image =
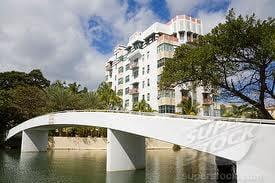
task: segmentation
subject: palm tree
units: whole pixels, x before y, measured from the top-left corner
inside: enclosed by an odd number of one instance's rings
[[[49,101],[48,104],[48,108],[52,111],[61,111],[66,110],[79,109],[79,97],[67,88],[64,87],[60,85],[52,85],[46,90],[48,97]]]
[[[143,99],[144,100],[142,100],[139,102],[134,103],[133,107],[133,111],[146,112],[151,112],[153,111],[149,104]]]
[[[104,109],[114,109],[118,107],[120,108],[122,105],[122,99],[116,95],[115,91],[113,91],[109,85],[105,82],[101,83],[97,90],[97,95],[98,93],[99,98],[102,103]]]
[[[181,107],[182,111],[182,114],[187,115],[196,115],[198,111],[197,110],[198,104],[194,104],[191,98],[189,97],[186,99],[182,100],[180,104],[177,105],[177,107]]]

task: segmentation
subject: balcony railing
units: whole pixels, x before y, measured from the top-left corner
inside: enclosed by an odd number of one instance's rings
[[[138,94],[139,93],[138,88],[133,88],[129,90],[129,94],[131,95]]]

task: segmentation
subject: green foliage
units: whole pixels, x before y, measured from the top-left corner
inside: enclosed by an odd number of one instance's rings
[[[143,100],[139,101],[141,102],[136,102],[133,106],[133,111],[146,112],[153,112],[153,111],[149,104],[145,102],[147,101]]]
[[[51,111],[62,111],[67,110],[80,109],[79,101],[80,97],[69,88],[65,88],[65,87],[58,84],[53,84],[55,85],[52,85],[48,88],[46,90],[48,97],[49,100],[48,105],[48,110]]]
[[[225,117],[245,118],[253,118],[257,119],[258,118],[262,118],[261,114],[258,109],[252,106],[246,105],[242,105],[238,106],[236,105],[231,105],[231,106],[226,108],[223,104],[221,107],[222,112],[222,116]]]
[[[17,86],[27,86],[25,85],[35,86],[42,89],[48,86],[49,86],[50,82],[45,78],[44,77],[40,70],[33,70],[29,73],[19,72],[15,71],[7,72],[0,73],[0,88],[1,90],[5,89],[9,89],[14,88]]]
[[[104,109],[110,109],[121,108],[122,106],[122,99],[116,95],[115,91],[113,91],[109,85],[105,82],[104,82],[100,84],[97,90],[97,92],[99,99],[102,103],[103,110]]]
[[[198,111],[197,106],[198,108],[198,104],[194,104],[191,98],[189,97],[186,99],[182,100],[180,104],[177,105],[177,107],[181,107],[182,111],[182,114],[187,115],[196,115]]]
[[[161,88],[169,87],[188,82],[197,82],[201,85],[219,89],[223,92],[225,99],[234,97],[252,105],[258,109],[264,118],[273,119],[265,108],[266,102],[270,99],[274,101],[275,97],[275,76],[274,72],[275,68],[275,18],[270,18],[263,21],[255,19],[255,15],[243,17],[242,16],[236,17],[232,9],[226,18],[226,22],[215,27],[210,33],[205,36],[201,36],[194,44],[183,45],[177,48],[175,52],[174,58],[166,62],[160,83]]]

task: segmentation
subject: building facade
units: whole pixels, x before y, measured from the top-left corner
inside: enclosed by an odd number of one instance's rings
[[[172,58],[176,47],[180,46],[182,44],[186,44],[198,38],[198,36],[203,34],[202,24],[201,20],[184,15],[181,15],[174,18],[166,24],[156,22],[143,32],[137,32],[130,36],[129,41],[127,45],[119,45],[114,50],[114,55],[106,62],[105,71],[106,82],[110,84],[112,88],[123,100],[123,108],[126,110],[132,110],[134,103],[144,99],[153,109],[161,113],[171,113],[180,112],[181,108],[176,106],[184,99],[190,97],[193,103],[198,103],[199,115],[216,115],[215,108],[217,108],[216,104],[213,100],[213,96],[210,92],[205,90],[201,87],[193,86],[191,83],[166,90],[161,90],[157,87],[162,73],[164,64],[168,58]]]

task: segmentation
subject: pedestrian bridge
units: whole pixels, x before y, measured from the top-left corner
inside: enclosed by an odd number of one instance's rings
[[[275,182],[275,177],[274,173],[275,165],[275,120],[260,120],[212,117],[205,117],[185,116],[170,114],[147,113],[115,111],[65,111],[67,112],[52,113],[31,119],[9,130],[6,140],[18,134],[22,133],[22,141],[21,152],[31,152],[46,151],[48,142],[48,130],[62,127],[83,126],[94,126],[107,128],[107,171],[114,171],[129,170],[145,168],[145,137],[149,137],[209,153],[213,155],[225,158],[236,162],[238,182],[246,181],[253,182]]]

